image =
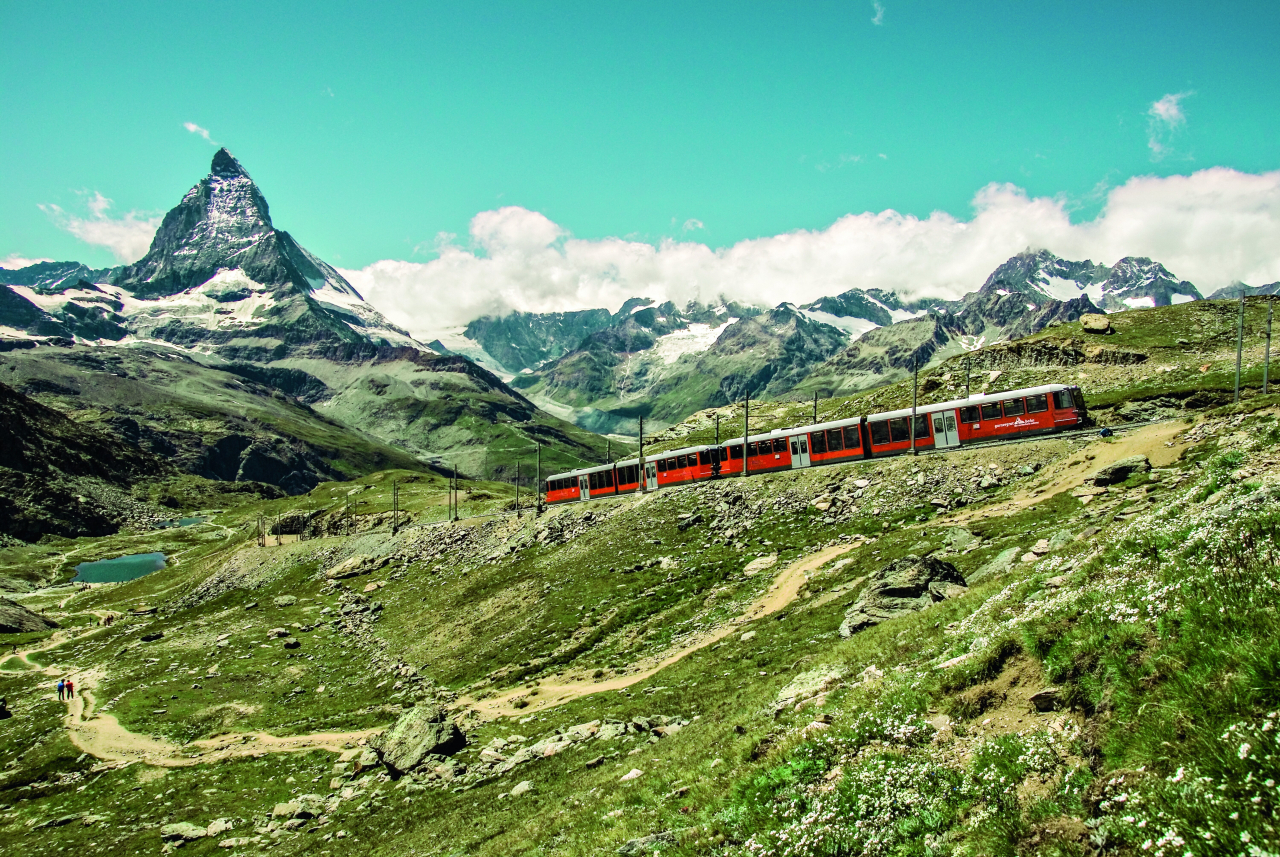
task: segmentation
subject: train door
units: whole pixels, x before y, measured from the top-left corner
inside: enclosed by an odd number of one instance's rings
[[[810,467],[810,458],[807,434],[800,434],[790,437],[791,461],[791,465],[793,469]]]
[[[935,448],[950,448],[958,446],[960,442],[955,409],[940,411],[932,413],[932,420]]]
[[[582,474],[579,478],[580,500],[588,500],[590,496],[589,483],[589,478],[587,474]]]
[[[655,490],[658,488],[657,471],[657,463],[652,461],[646,463],[645,468],[646,490]]]

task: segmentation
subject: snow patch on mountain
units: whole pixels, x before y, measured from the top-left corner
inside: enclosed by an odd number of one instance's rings
[[[670,365],[686,354],[700,353],[709,349],[729,325],[735,323],[740,319],[732,317],[714,329],[710,324],[700,323],[690,323],[686,328],[659,336],[653,347],[653,353],[665,364]]]
[[[880,326],[873,322],[857,317],[840,316],[818,310],[800,309],[800,313],[810,320],[834,327],[845,333],[853,342],[871,330],[875,329]],[[895,312],[903,312],[890,310],[891,314]]]

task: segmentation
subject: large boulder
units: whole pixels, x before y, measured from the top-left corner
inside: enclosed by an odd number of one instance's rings
[[[841,635],[847,637],[856,632],[896,617],[924,609],[932,604],[963,593],[967,583],[953,564],[934,558],[909,555],[889,564],[873,575],[862,595],[849,609],[839,629]]]
[[[0,597],[0,633],[6,634],[38,632],[58,627],[56,623],[7,598]]]
[[[1121,459],[1097,471],[1092,478],[1094,486],[1105,486],[1121,483],[1136,474],[1151,471],[1151,465],[1148,458],[1142,454]]]
[[[1105,334],[1110,332],[1111,328],[1110,320],[1105,315],[1089,313],[1081,316],[1080,319],[1082,330],[1087,333],[1100,334]]]
[[[456,725],[446,719],[444,711],[436,705],[423,703],[403,713],[392,727],[374,738],[370,743],[386,766],[394,772],[405,773],[414,770],[433,756],[450,756],[466,746],[466,736]]]

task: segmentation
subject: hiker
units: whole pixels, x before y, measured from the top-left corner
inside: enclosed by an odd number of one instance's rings
[[[60,679],[57,685],[58,697],[59,701],[63,701],[65,697],[64,698],[65,688],[65,681]]]
[[[66,698],[68,702],[74,699],[74,685],[72,680],[69,677],[66,681]]]

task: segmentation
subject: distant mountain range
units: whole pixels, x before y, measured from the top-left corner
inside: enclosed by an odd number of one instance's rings
[[[171,451],[192,472],[219,478],[267,481],[295,494],[349,469],[330,462],[324,449],[380,450],[372,456],[352,453],[369,466],[387,466],[396,455],[387,444],[411,454],[394,463],[458,467],[465,475],[503,478],[514,470],[515,456],[531,457],[534,442],[544,445],[544,466],[566,469],[605,458],[605,440],[541,410],[491,372],[460,356],[437,353],[388,321],[335,270],[273,224],[265,197],[240,163],[224,148],[213,157],[209,174],[189,190],[163,220],[146,255],[132,266],[95,270],[75,262],[39,264],[17,270],[0,269],[0,364],[8,363],[10,384],[20,379],[23,391],[67,413],[92,415],[129,442]],[[118,359],[79,359],[103,348],[118,352]],[[281,397],[292,403],[287,409],[262,398]],[[112,381],[92,383],[108,373]]]
[[[1051,324],[1077,319],[1081,314],[1170,305],[1203,297],[1193,284],[1175,277],[1160,262],[1129,256],[1110,266],[1062,259],[1047,251],[1021,253],[999,266],[979,289],[955,301],[905,300],[892,291],[854,289],[802,305],[782,303],[770,311],[726,302],[714,306],[692,303],[683,308],[633,297],[615,314],[602,309],[550,314],[520,313],[476,319],[437,348],[464,355],[489,367],[543,408],[596,431],[634,434],[638,417],[645,416],[655,428],[678,421],[700,409],[726,404],[747,394],[757,398],[842,394],[891,381],[917,362],[922,366],[989,343],[1030,335]]]

